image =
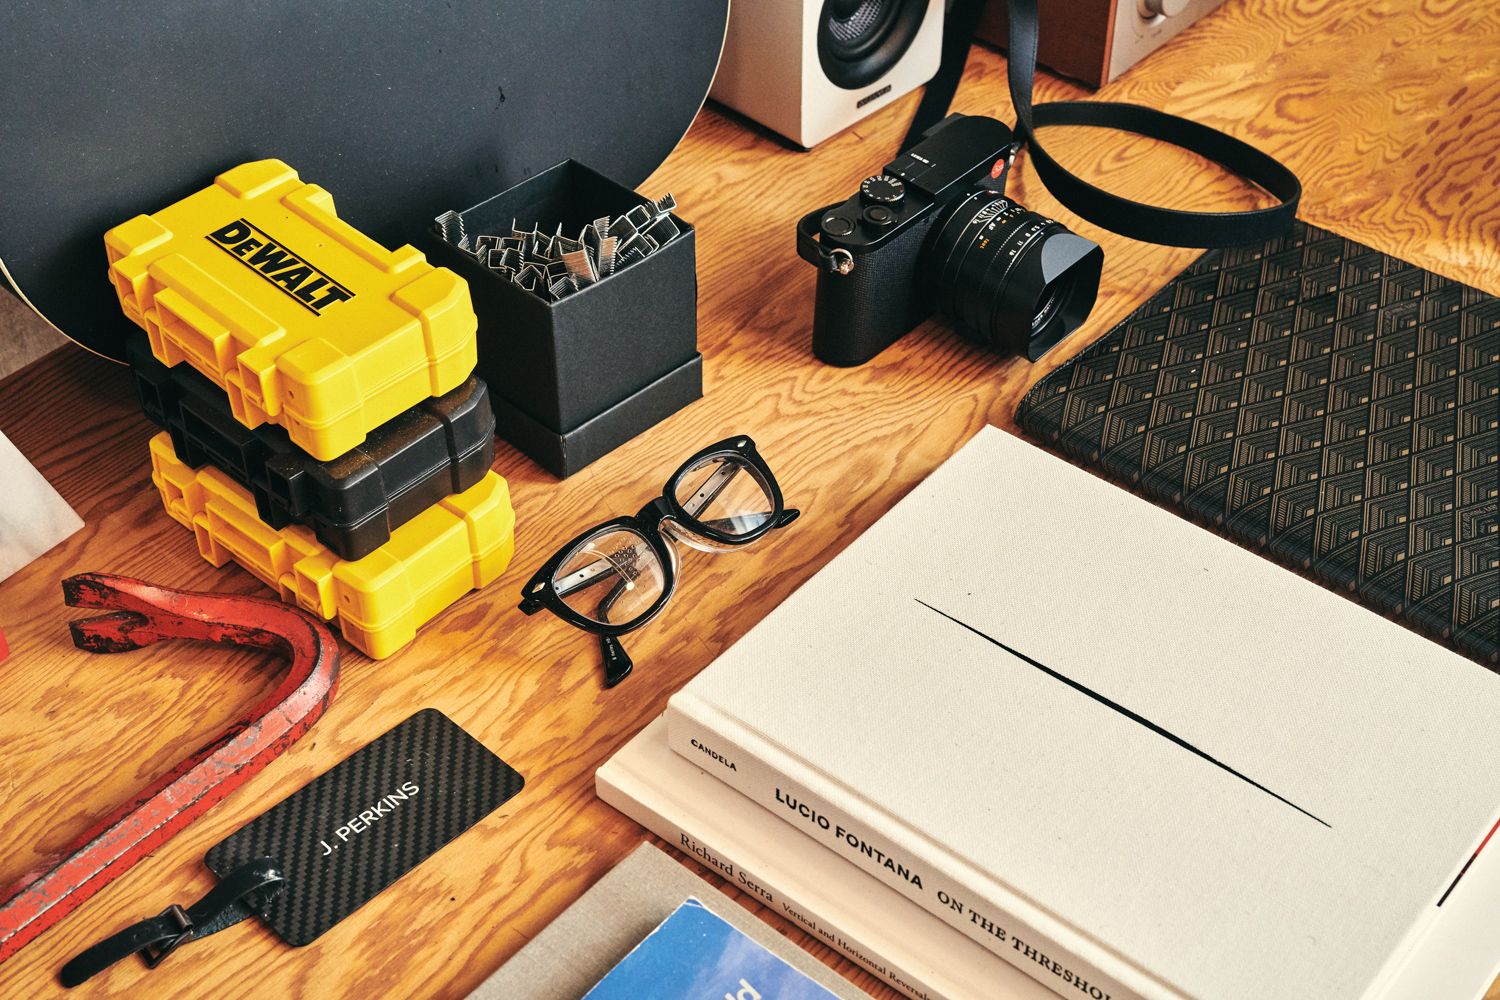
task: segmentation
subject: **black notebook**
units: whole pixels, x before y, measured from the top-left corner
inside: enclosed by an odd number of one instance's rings
[[[1219,525],[1237,540],[1313,573],[1331,587],[1353,591],[1378,610],[1409,619],[1494,669],[1500,658],[1500,299],[1299,221],[1288,235],[1261,246],[1207,252],[1099,341],[1035,385],[1019,406],[1016,419],[1024,430],[1075,459],[1125,480],[1184,514]]]

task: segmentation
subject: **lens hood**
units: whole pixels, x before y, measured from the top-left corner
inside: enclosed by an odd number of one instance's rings
[[[979,187],[954,200],[928,235],[916,273],[927,303],[950,319],[962,335],[1004,351],[1009,351],[1037,360],[1081,324],[1093,307],[1102,270],[1103,250],[1096,244],[1068,231],[1062,224],[1030,211],[1006,198],[1001,192]]]
[[[1046,227],[1016,259],[1008,279],[996,291],[989,325],[995,348],[1023,355],[1034,363],[1086,320],[1096,300],[1104,257],[1102,247],[1053,223]]]

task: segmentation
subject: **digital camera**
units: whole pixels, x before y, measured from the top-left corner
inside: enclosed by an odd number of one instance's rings
[[[1094,307],[1104,256],[1100,246],[1006,198],[1002,189],[1015,141],[1011,128],[993,118],[952,114],[925,133],[922,141],[864,181],[854,197],[805,216],[798,225],[798,253],[819,267],[815,303],[813,345],[817,358],[833,366],[862,365],[936,311],[949,318],[965,337],[1037,360],[1082,323]]]

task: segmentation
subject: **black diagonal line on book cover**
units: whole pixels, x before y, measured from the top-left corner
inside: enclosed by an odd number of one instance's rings
[[[1048,667],[962,621],[916,598],[918,603],[1010,653],[1034,667],[1187,750],[1287,805],[1331,830],[1331,825],[1285,798],[1147,719],[1072,679]]]

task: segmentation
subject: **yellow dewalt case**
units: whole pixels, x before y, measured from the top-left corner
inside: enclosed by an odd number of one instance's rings
[[[141,215],[105,233],[110,276],[125,314],[147,331],[154,356],[168,366],[187,361],[227,390],[235,417],[250,429],[268,421],[283,425],[294,442],[320,460],[335,459],[364,440],[365,433],[422,401],[457,387],[476,366],[476,321],[467,284],[451,270],[433,266],[411,245],[391,252],[336,217],[331,195],[319,186],[303,183],[287,164],[275,159],[246,163],[217,177],[214,184],[150,216]]]
[[[337,618],[344,637],[373,659],[389,656],[414,638],[416,630],[469,591],[487,585],[503,572],[513,555],[515,518],[505,480],[492,471],[472,489],[450,496],[391,532],[390,540],[360,560],[342,561],[317,539],[311,529],[296,524],[276,531],[258,519],[252,494],[211,465],[195,471],[177,459],[168,433],[162,432],[151,440],[152,477],[169,515],[194,531],[202,557],[217,567],[232,560],[277,591],[281,599],[329,620]]]

